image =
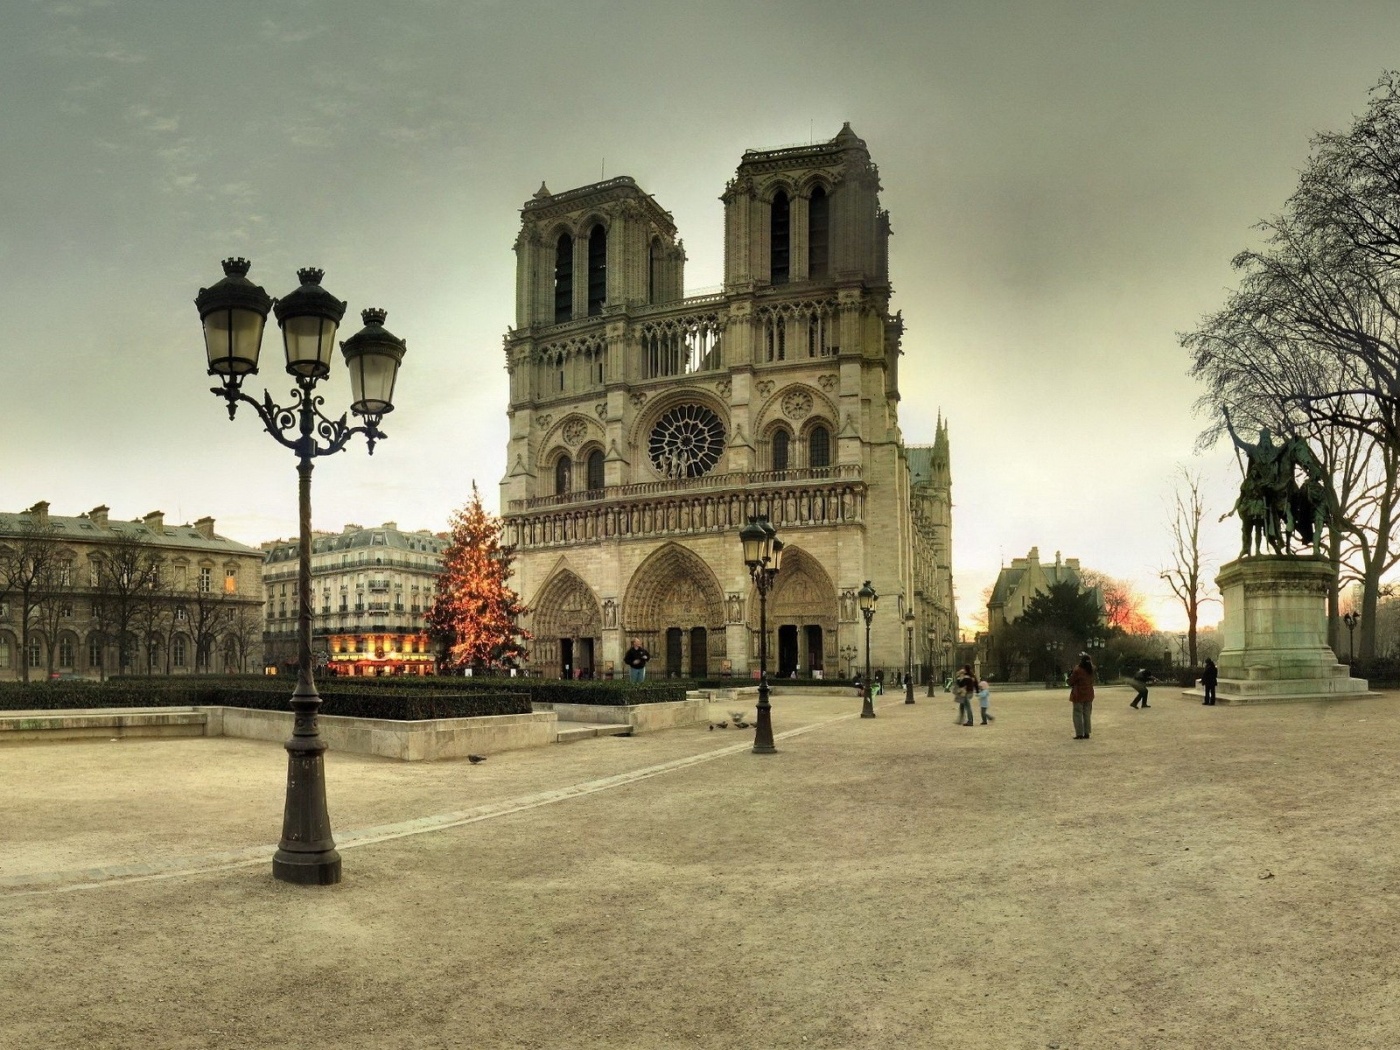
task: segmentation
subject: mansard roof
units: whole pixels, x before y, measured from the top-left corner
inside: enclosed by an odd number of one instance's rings
[[[337,534],[317,534],[312,537],[312,554],[375,548],[400,551],[413,551],[441,555],[449,542],[427,531],[407,532],[401,530],[392,522],[380,526],[365,528],[355,525],[347,525],[344,532]],[[279,540],[267,545],[266,563],[270,564],[293,560],[298,557],[298,540]]]
[[[70,517],[48,514],[47,523],[58,540],[79,543],[100,543],[120,538],[135,538],[168,549],[186,548],[193,552],[259,555],[261,550],[219,535],[206,536],[191,524],[171,525],[155,528],[139,519],[130,521],[109,521],[103,525],[86,515]],[[17,536],[33,526],[35,519],[29,512],[0,512],[0,537]]]

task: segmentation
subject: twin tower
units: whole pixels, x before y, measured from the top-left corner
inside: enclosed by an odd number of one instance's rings
[[[770,673],[783,676],[846,673],[866,657],[855,592],[869,579],[882,597],[872,629],[871,664],[889,670],[950,663],[957,626],[951,583],[950,478],[946,427],[940,423],[932,446],[905,448],[897,417],[902,320],[889,312],[889,215],[879,207],[879,175],[862,140],[847,125],[828,143],[746,152],[725,191],[725,273],[720,293],[684,297],[684,248],[671,216],[628,176],[552,195],[544,185],[523,207],[517,254],[516,323],[504,340],[510,383],[510,439],[500,507],[517,556],[515,584],[530,609],[531,665],[549,675],[589,676],[618,671],[629,639],[638,636],[653,653],[652,674],[747,677],[757,668],[759,614],[737,533],[751,515],[766,514],[785,544],[784,560],[768,602]]]

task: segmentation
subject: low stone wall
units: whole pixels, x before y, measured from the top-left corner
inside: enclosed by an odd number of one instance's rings
[[[203,710],[191,708],[160,708],[140,709],[122,708],[85,710],[6,712],[0,716],[0,745],[62,740],[141,737],[193,737],[209,735],[208,717]]]
[[[644,733],[708,722],[708,701],[701,697],[666,703],[616,706],[559,704],[528,714],[408,721],[320,715],[318,722],[321,736],[331,751],[374,755],[408,761],[447,759],[553,744],[558,740],[558,720],[631,726],[632,732]],[[13,712],[0,716],[0,744],[88,738],[190,736],[220,736],[283,743],[292,735],[293,715],[289,710],[281,711],[212,706],[192,708],[115,709],[53,712]]]
[[[536,708],[551,707],[558,719],[575,722],[630,725],[634,733],[643,733],[704,723],[708,724],[708,701],[702,698],[689,698],[682,701],[632,705],[536,704]]]
[[[374,755],[408,761],[447,759],[553,744],[557,737],[557,715],[546,711],[527,714],[415,721],[319,716],[319,731],[331,751]],[[291,712],[227,708],[200,708],[204,711],[219,711],[220,735],[284,743],[292,734],[293,717]]]

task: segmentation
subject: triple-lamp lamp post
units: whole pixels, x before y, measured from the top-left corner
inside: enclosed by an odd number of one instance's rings
[[[362,426],[349,426],[346,413],[334,420],[320,411],[324,398],[313,393],[317,382],[328,376],[336,332],[347,305],[320,287],[321,269],[299,269],[300,286],[276,302],[246,277],[249,261],[233,257],[223,262],[225,278],[200,291],[195,301],[202,323],[208,359],[208,373],[222,382],[211,391],[225,399],[231,420],[240,402],[250,405],[274,440],[294,451],[299,463],[298,681],[289,704],[295,716],[292,735],[285,745],[289,758],[282,838],[273,860],[273,875],[282,881],[324,886],[341,881],[341,860],[333,840],[326,802],[323,756],[327,746],[319,735],[317,712],[321,702],[314,683],[311,644],[311,488],[312,459],[340,452],[355,433],[364,434],[370,451],[385,435],[377,425],[391,409],[396,375],[407,346],[382,327],[386,312],[369,308],[361,314],[366,327],[340,345],[353,385],[350,412],[364,420]],[[275,405],[267,391],[260,402],[240,390],[245,378],[258,372],[260,347],[268,310],[274,311],[283,336],[287,372],[296,382],[289,408]]]
[[[915,613],[911,609],[906,611],[903,619],[906,630],[906,659],[905,682],[905,704],[914,704],[913,679],[912,671],[913,665],[913,641],[915,618]]]
[[[876,612],[879,596],[868,579],[857,593],[859,607],[865,623],[865,677],[863,685],[863,704],[860,718],[872,718],[876,717],[873,707],[872,695],[870,645],[871,623]]]
[[[739,532],[743,550],[743,557],[759,595],[760,616],[759,663],[759,682],[755,736],[752,752],[759,754],[775,753],[767,677],[766,598],[780,569],[784,544],[776,536],[776,531],[765,515],[753,515]]]
[[[1349,665],[1354,664],[1354,630],[1359,623],[1361,618],[1359,614],[1353,610],[1343,615],[1342,619],[1348,630],[1349,642]]]

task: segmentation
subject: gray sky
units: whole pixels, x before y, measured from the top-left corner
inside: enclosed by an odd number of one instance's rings
[[[1383,69],[1400,63],[1400,15],[1391,2],[822,2],[617,3],[441,0],[186,0],[11,0],[0,22],[0,284],[7,307],[0,507],[16,511],[44,498],[62,515],[108,503],[114,516],[216,517],[221,532],[248,543],[295,533],[295,461],[244,411],[230,424],[206,378],[194,294],[220,277],[219,259],[244,254],[271,295],[291,291],[298,266],[322,266],[327,289],[350,303],[343,334],[359,329],[359,310],[378,305],[409,346],[384,444],[368,459],[362,447],[318,462],[313,499],[318,529],[391,521],[439,530],[476,480],[493,508],[504,467],[506,384],[500,340],[512,318],[517,210],[544,179],[554,191],[628,173],[673,213],[687,248],[691,290],[722,281],[722,190],[744,150],[830,138],[849,120],[879,164],[893,226],[894,305],[906,317],[901,416],[906,442],[929,442],[939,410],[950,420],[955,502],[954,561],[962,620],[969,625],[999,565],[1037,545],[1138,584],[1164,627],[1183,624],[1156,577],[1168,554],[1166,502],[1180,464],[1206,473],[1215,564],[1236,551],[1235,520],[1213,526],[1232,500],[1238,470],[1226,449],[1193,458],[1195,389],[1174,336],[1223,302],[1231,259],[1292,190],[1313,132],[1347,125]],[[342,368],[325,391],[337,412],[349,401]],[[275,365],[260,375],[283,400],[291,384]],[[281,358],[270,332],[264,361]]]

